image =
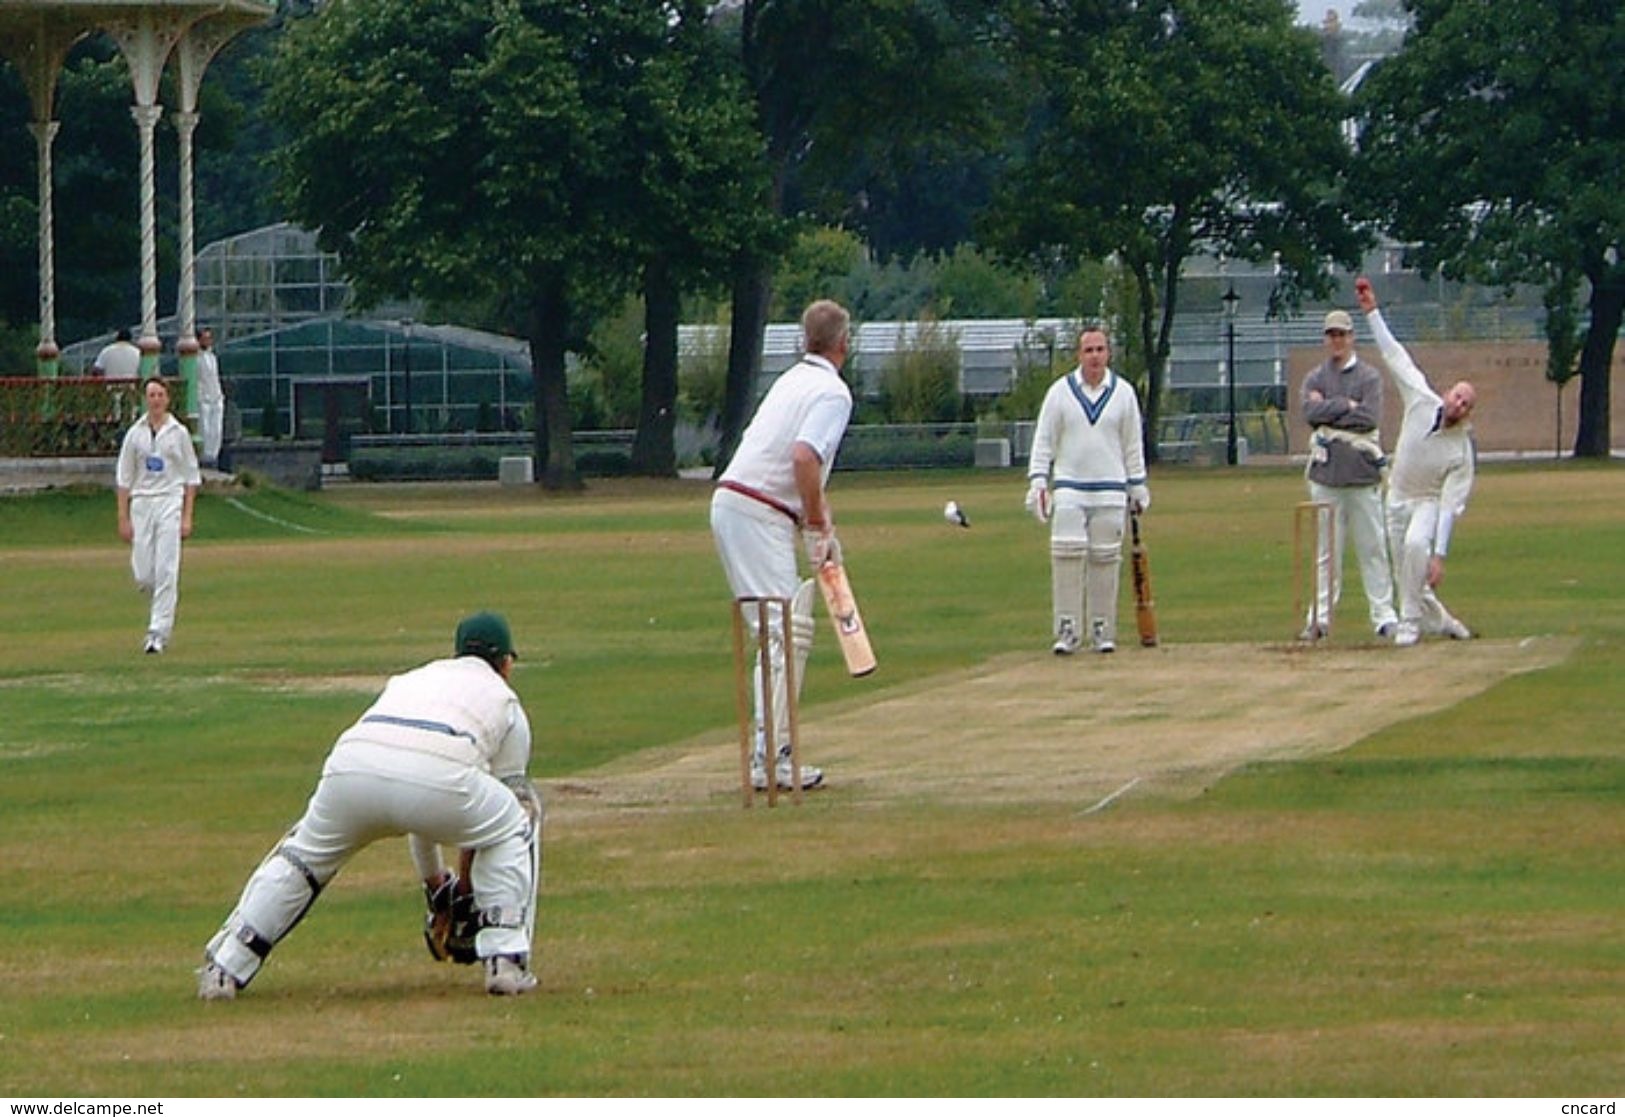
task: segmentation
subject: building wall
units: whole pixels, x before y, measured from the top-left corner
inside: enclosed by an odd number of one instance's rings
[[[1407,349],[1438,392],[1463,378],[1472,381],[1478,394],[1473,423],[1480,452],[1552,452],[1559,444],[1564,452],[1572,450],[1578,419],[1580,380],[1574,377],[1561,389],[1561,442],[1557,436],[1558,388],[1545,379],[1546,346],[1540,342],[1407,343]],[[1290,453],[1306,454],[1309,430],[1302,417],[1301,393],[1304,380],[1324,357],[1320,348],[1295,348],[1290,352],[1288,401]],[[1615,345],[1611,383],[1611,446],[1625,450],[1625,345]],[[1385,376],[1383,445],[1390,450],[1399,428],[1399,394]],[[1382,368],[1381,358],[1372,342],[1359,346],[1359,355]]]

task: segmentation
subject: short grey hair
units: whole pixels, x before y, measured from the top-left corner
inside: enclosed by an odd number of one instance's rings
[[[850,332],[850,313],[834,300],[822,299],[811,303],[803,313],[801,323],[807,352],[822,355],[829,354]]]

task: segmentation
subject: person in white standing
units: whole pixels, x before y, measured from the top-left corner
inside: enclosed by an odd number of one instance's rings
[[[1346,311],[1332,310],[1324,319],[1323,337],[1327,359],[1307,376],[1300,393],[1304,417],[1312,427],[1307,478],[1310,500],[1333,506],[1336,548],[1321,539],[1316,561],[1317,613],[1313,604],[1299,639],[1313,642],[1329,634],[1328,621],[1341,595],[1344,541],[1352,539],[1368,606],[1369,621],[1379,637],[1391,638],[1397,627],[1380,485],[1387,462],[1379,440],[1382,409],[1382,375],[1355,353],[1352,318]]]
[[[1399,624],[1394,643],[1399,646],[1414,646],[1423,635],[1443,635],[1456,639],[1470,639],[1471,631],[1445,608],[1435,593],[1444,576],[1446,557],[1455,522],[1464,512],[1474,482],[1476,452],[1469,420],[1476,402],[1476,390],[1469,381],[1458,381],[1440,397],[1386,325],[1369,279],[1356,280],[1357,297],[1402,400],[1402,423],[1394,452],[1387,499],[1388,538],[1398,584]]]
[[[202,464],[211,468],[217,467],[222,442],[224,415],[224,396],[219,370],[218,358],[214,350],[214,337],[212,329],[205,327],[198,331],[197,339],[199,346],[197,362],[198,417],[202,446]]]
[[[850,315],[834,301],[820,300],[809,305],[802,316],[805,351],[803,359],[779,376],[760,403],[714,493],[709,514],[713,536],[733,597],[782,597],[792,601],[790,624],[797,660],[796,680],[801,682],[813,639],[815,581],[797,576],[797,533],[814,571],[828,559],[840,560],[832,512],[824,490],[852,411],[852,393],[839,374],[850,349]],[[776,737],[779,747],[772,774],[780,787],[792,787],[781,617],[769,635]],[[751,776],[757,789],[765,789],[769,778],[762,707],[761,666],[758,661],[754,688],[756,740]],[[821,769],[803,763],[800,769],[803,788],[818,787],[824,779]],[[754,639],[755,618],[748,614]]]
[[[92,364],[91,375],[111,379],[134,379],[140,374],[141,350],[133,343],[131,330],[121,327],[116,333],[115,340],[101,349]]]
[[[136,587],[152,597],[144,650],[148,655],[164,652],[170,640],[175,619],[183,539],[192,536],[195,497],[201,480],[190,431],[171,414],[169,389],[161,378],[153,376],[143,384],[146,413],[132,425],[123,439],[116,469],[118,534],[132,546],[131,565]]]
[[[438,846],[453,846],[465,851],[479,918],[474,950],[483,965],[487,993],[514,996],[532,991],[538,983],[530,968],[539,867],[542,802],[527,773],[532,741],[529,719],[509,682],[516,657],[508,624],[498,613],[482,612],[464,618],[456,628],[452,658],[438,659],[389,680],[377,701],[335,742],[302,817],[251,875],[234,910],[206,946],[197,994],[203,1000],[231,1000],[251,982],[273,949],[303,917],[326,886],[354,854],[378,839],[408,834],[412,856],[425,883],[446,879]]]
[[[1110,342],[1103,328],[1089,327],[1078,336],[1078,367],[1052,383],[1039,410],[1029,460],[1026,508],[1042,523],[1050,524],[1054,653],[1068,656],[1080,649],[1087,630],[1093,652],[1108,653],[1115,651],[1118,591],[1126,508],[1130,503],[1143,512],[1150,507],[1151,499],[1144,460],[1142,418],[1134,387],[1109,368]]]

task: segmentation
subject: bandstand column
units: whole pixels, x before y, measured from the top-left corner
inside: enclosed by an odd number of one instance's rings
[[[54,282],[54,219],[52,156],[53,144],[60,127],[59,121],[46,120],[33,122],[29,127],[37,142],[38,189],[39,326],[40,338],[36,351],[38,376],[53,378],[58,374],[60,351],[56,341]]]

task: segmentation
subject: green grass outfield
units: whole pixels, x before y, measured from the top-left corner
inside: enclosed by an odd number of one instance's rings
[[[169,655],[140,656],[146,602],[133,591],[109,493],[69,492],[0,500],[0,859],[10,881],[0,908],[0,1095],[28,1098],[226,1095],[1456,1095],[1596,1097],[1625,1091],[1620,1022],[1625,996],[1625,591],[1625,474],[1618,466],[1487,466],[1455,542],[1443,597],[1490,640],[1559,634],[1575,649],[1557,667],[1511,677],[1444,712],[1393,725],[1328,758],[1248,766],[1195,799],[1129,798],[1094,814],[1042,803],[976,807],[917,798],[859,807],[834,784],[799,807],[743,812],[730,794],[672,808],[555,814],[548,825],[536,996],[511,1002],[484,997],[474,972],[431,963],[419,940],[420,899],[402,842],[377,845],[353,862],[237,1003],[196,1003],[192,970],[249,871],[301,809],[327,749],[385,675],[445,652],[457,617],[482,606],[508,613],[522,654],[515,679],[537,729],[535,772],[547,785],[665,745],[733,732],[726,597],[706,526],[707,484],[606,482],[569,497],[483,486],[351,487],[312,497],[263,489],[204,494],[184,563],[179,623]],[[1021,513],[1022,478],[1010,472],[839,476],[831,490],[850,567],[883,666],[870,681],[847,680],[823,625],[805,696],[805,719],[1017,653],[1049,658],[1046,535]],[[1291,637],[1291,508],[1303,491],[1295,471],[1157,472],[1147,529],[1163,635],[1167,643],[1279,643]],[[1351,585],[1334,644],[1363,646],[1362,603]],[[941,520],[950,496],[970,514],[969,532]]]

